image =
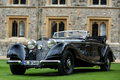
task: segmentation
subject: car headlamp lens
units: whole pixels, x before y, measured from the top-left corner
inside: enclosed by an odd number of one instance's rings
[[[28,43],[28,48],[30,49],[34,49],[36,44],[36,41],[34,40],[30,40]]]
[[[56,44],[56,41],[53,39],[52,39],[48,41],[48,47],[51,48]]]
[[[42,49],[42,45],[40,43],[37,47],[37,49]]]

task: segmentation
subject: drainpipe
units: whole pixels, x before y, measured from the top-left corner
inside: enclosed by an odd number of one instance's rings
[[[37,10],[37,36],[36,34],[37,37],[37,41],[39,37],[38,38],[39,28],[39,0],[37,0],[37,8],[36,6]]]
[[[40,23],[39,30],[40,33],[40,36],[38,37],[42,38],[41,34],[42,34],[41,30],[42,26],[42,0],[40,0],[40,15],[39,13],[40,17],[40,21],[39,19]]]

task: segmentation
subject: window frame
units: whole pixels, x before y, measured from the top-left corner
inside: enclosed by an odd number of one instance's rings
[[[60,25],[59,25],[62,21],[64,24],[64,30],[66,31],[67,30],[66,27],[66,23],[67,23],[66,19],[60,19],[62,20],[56,19],[53,19],[49,20],[50,27],[49,30],[49,37],[53,36],[52,33],[52,26],[51,25],[54,21],[57,25],[57,32],[61,31],[58,29],[60,29]]]
[[[13,5],[28,5],[28,0],[26,0],[26,4],[21,4],[21,0],[18,0],[18,4],[14,4],[14,0],[10,0],[10,4]]]
[[[52,4],[52,0],[46,0],[46,6],[70,6],[71,5],[71,1],[69,0],[65,0],[65,4],[60,4],[60,0],[58,0],[58,4]]]
[[[52,4],[53,2],[53,0],[50,0],[49,4],[50,3],[52,5],[66,5],[67,4],[67,0],[65,0],[65,4],[60,4],[60,0],[58,0],[58,4]]]
[[[93,20],[89,21],[91,22],[90,29],[90,31],[91,37],[93,33],[91,32],[93,31],[92,28],[94,23],[97,23],[98,27],[98,36],[100,36],[100,32],[101,24],[104,23],[106,24],[106,36],[108,36],[108,20],[104,20],[100,19],[102,20]]]
[[[110,0],[106,0],[107,2],[106,3],[108,4],[103,5],[101,4],[101,0],[99,0],[99,4],[94,5],[93,2],[93,0],[88,0],[88,6],[102,6],[100,7],[105,6],[112,6],[111,2],[112,4],[112,1]]]
[[[98,0],[98,4],[95,5],[102,5],[101,2],[101,0]],[[106,0],[107,2],[105,3],[108,3],[104,5],[108,5],[109,1],[110,0]],[[93,2],[93,0],[91,0],[92,2],[91,1],[92,5],[94,5]]]
[[[63,22],[65,24],[64,29],[66,31],[66,30],[69,30],[69,17],[66,16],[66,17],[65,16],[57,17],[57,16],[48,16],[46,17],[46,37],[51,37],[51,26],[50,26],[52,22],[54,22],[55,20],[58,20],[58,23],[61,23],[62,20],[65,20],[65,22]],[[57,28],[57,31],[59,31],[59,29]],[[59,25],[59,24],[56,24]],[[58,26],[57,26],[58,27]]]
[[[12,24],[15,20],[17,22],[18,26],[17,32],[17,36],[15,38],[24,38],[28,38],[28,23],[29,17],[27,16],[7,16],[7,22],[6,26],[7,24],[6,33],[6,38],[14,38],[13,36],[12,35]],[[20,28],[19,30],[20,23],[23,21],[25,24],[25,32],[24,30],[25,34],[24,32],[24,37],[20,37],[19,34]]]
[[[91,26],[92,24],[91,24],[91,20],[94,20],[94,21],[102,21],[99,23],[100,26],[100,23],[104,22],[104,21],[107,21],[107,24],[106,24],[106,35],[107,35],[107,41],[108,43],[111,43],[111,28],[112,28],[112,18],[111,17],[87,17],[87,29],[85,29],[91,33],[92,30],[91,30]],[[99,27],[99,31],[100,31],[100,27]],[[99,32],[100,33],[100,32]],[[100,34],[99,35],[100,35]]]
[[[25,23],[25,31],[23,31],[26,32],[26,19],[25,18],[21,18],[13,19],[15,18],[11,19],[10,20],[10,29],[11,27],[10,31],[10,35],[8,36],[13,37],[20,37],[19,33],[20,35],[20,23],[23,22]],[[15,20],[17,23],[17,36],[12,36],[12,32],[14,31],[12,31],[13,27],[12,24]],[[27,37],[25,35],[27,34],[25,32],[24,34],[24,37]]]

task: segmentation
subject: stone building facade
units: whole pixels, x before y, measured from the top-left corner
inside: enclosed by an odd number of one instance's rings
[[[120,0],[40,0],[16,0],[17,2],[14,0],[0,0],[0,56],[6,56],[8,48],[13,44],[18,42],[26,44],[30,39],[36,39],[44,36],[49,37],[51,37],[53,33],[53,32],[57,31],[68,30],[86,30],[90,32],[91,36],[107,35],[107,42],[111,47],[117,59],[120,59],[120,47],[119,49],[120,43]],[[37,10],[37,5],[40,7]],[[15,28],[16,25],[19,28]],[[24,26],[26,28],[24,28],[20,26]],[[38,5],[37,2],[37,1],[40,3]],[[39,25],[37,28],[37,24]],[[17,30],[12,30],[15,29]],[[41,14],[41,18],[40,16]],[[37,20],[38,18],[38,22]]]

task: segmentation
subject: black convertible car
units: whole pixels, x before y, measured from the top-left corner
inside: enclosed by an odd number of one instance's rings
[[[26,70],[26,69],[33,68],[47,68],[58,69],[59,73],[65,75],[71,74],[73,71],[75,66],[76,67],[92,67],[96,65],[100,66],[101,70],[107,71],[110,70],[111,62],[115,61],[115,58],[111,49],[107,43],[106,45],[106,36],[90,37],[90,35],[87,31],[82,31],[78,30],[74,31],[63,31],[54,33],[53,37],[49,39],[50,38],[44,38],[40,41],[30,40],[27,45],[25,45],[18,43],[11,46],[8,51],[7,57],[11,59],[8,62],[7,60],[7,64],[10,64],[11,73],[19,75],[20,74],[24,74]]]

